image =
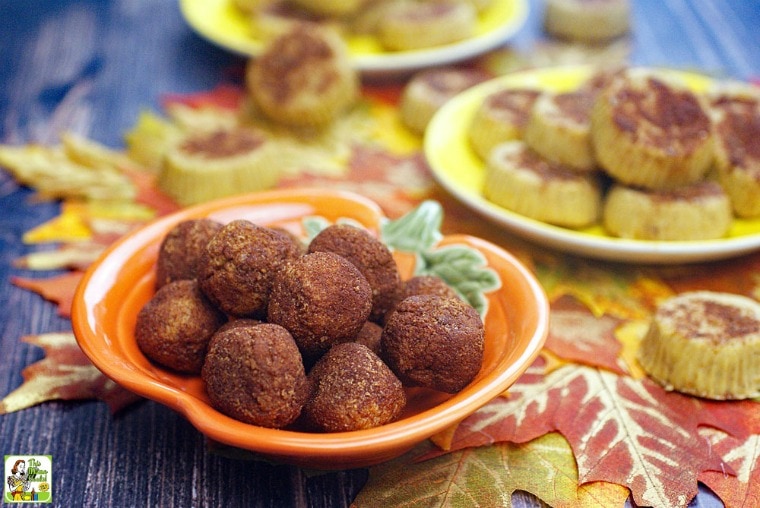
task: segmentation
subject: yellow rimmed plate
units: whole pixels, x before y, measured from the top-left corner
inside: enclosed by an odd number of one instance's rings
[[[476,56],[495,48],[508,40],[525,24],[529,10],[527,0],[496,0],[479,15],[477,33],[473,38],[443,46],[412,51],[392,52],[383,50],[376,38],[369,36],[348,36],[346,40],[358,71],[369,73],[386,73],[411,71],[431,66],[452,63]],[[181,11],[187,22],[198,34],[217,45],[242,55],[257,56],[263,50],[264,42],[251,33],[251,21],[234,4],[233,0],[180,0]]]
[[[708,261],[729,258],[760,249],[760,219],[751,220],[735,219],[726,238],[706,241],[651,241],[623,239],[607,235],[600,225],[576,230],[551,225],[521,215],[492,203],[484,198],[482,191],[485,169],[484,163],[470,147],[467,132],[477,108],[488,95],[502,89],[530,87],[557,92],[576,89],[595,70],[589,66],[568,66],[524,71],[503,76],[469,89],[447,102],[432,119],[425,134],[424,151],[436,179],[444,188],[463,203],[493,222],[530,241],[563,251],[591,258],[625,262],[669,264]],[[715,82],[712,78],[700,74],[669,70],[661,70],[676,75],[695,91],[702,91]]]

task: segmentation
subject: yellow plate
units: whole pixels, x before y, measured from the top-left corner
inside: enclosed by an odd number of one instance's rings
[[[760,220],[735,220],[726,238],[706,241],[648,241],[623,239],[607,235],[600,226],[577,230],[559,227],[531,219],[494,204],[484,198],[482,192],[485,169],[484,163],[470,147],[467,135],[470,123],[478,107],[489,94],[502,89],[522,87],[529,87],[558,92],[576,89],[594,70],[588,66],[568,66],[532,70],[506,75],[469,89],[447,102],[432,119],[426,132],[424,145],[425,155],[438,182],[459,200],[484,216],[514,233],[534,242],[564,251],[589,257],[617,261],[664,264],[716,260],[740,255],[760,248]],[[703,91],[714,81],[707,76],[677,71],[666,71],[676,75],[695,91]]]
[[[504,43],[522,27],[526,20],[529,9],[527,0],[494,0],[486,10],[480,14],[476,37],[453,44],[421,50],[397,52],[384,51],[374,36],[350,36],[346,41],[351,51],[357,70],[372,73],[409,71],[435,65],[440,65],[455,62],[484,53]],[[255,56],[263,50],[263,41],[254,37],[250,30],[251,22],[234,4],[233,0],[180,0],[181,11],[189,25],[199,34],[213,43],[242,55]]]

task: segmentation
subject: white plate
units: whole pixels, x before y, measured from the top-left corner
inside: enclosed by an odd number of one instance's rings
[[[471,149],[467,137],[467,130],[475,112],[486,96],[497,90],[513,87],[535,87],[546,90],[559,91],[572,90],[593,72],[590,67],[560,67],[519,72],[498,78],[469,89],[446,103],[431,120],[425,136],[424,148],[426,157],[438,182],[455,197],[475,211],[519,236],[539,244],[567,252],[597,259],[628,262],[669,264],[706,261],[729,258],[760,249],[760,220],[735,220],[726,238],[707,241],[650,241],[622,239],[606,235],[600,226],[577,230],[559,227],[531,219],[494,204],[484,198],[481,191],[485,169],[483,162]],[[677,72],[694,91],[704,90],[712,81],[709,77],[696,74]]]
[[[346,40],[358,70],[367,73],[384,73],[412,71],[431,66],[449,64],[482,54],[504,43],[524,25],[529,9],[527,0],[496,0],[479,17],[477,35],[473,38],[449,45],[420,50],[397,52],[384,51],[374,37],[349,36]],[[251,34],[250,23],[239,9],[235,7],[232,0],[180,0],[181,11],[189,25],[199,34],[213,43],[242,55],[253,56],[260,54],[264,43]]]

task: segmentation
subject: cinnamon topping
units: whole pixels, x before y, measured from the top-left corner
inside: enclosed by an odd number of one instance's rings
[[[645,88],[629,86],[626,82],[621,80],[622,86],[615,91],[613,99],[615,106],[614,120],[619,129],[627,133],[635,140],[640,139],[655,146],[677,153],[689,153],[704,142],[709,136],[711,124],[709,119],[696,96],[688,90],[677,90],[659,79],[651,77],[646,80]]]
[[[541,94],[539,91],[530,89],[508,89],[492,94],[485,99],[484,106],[494,114],[506,119],[520,127],[524,127],[528,120],[532,108],[535,102]]]
[[[505,158],[512,158],[516,166],[522,169],[534,172],[543,179],[548,180],[574,180],[579,179],[578,173],[560,164],[554,163],[540,156],[533,151],[528,149],[524,149],[513,153],[505,154]]]
[[[424,81],[433,91],[443,94],[453,94],[464,90],[484,81],[486,77],[483,73],[475,71],[452,69],[438,69],[426,72],[420,75],[420,79]]]
[[[458,8],[457,4],[449,2],[428,2],[430,3],[413,4],[403,11],[399,11],[405,19],[416,22],[430,19],[434,19],[446,14]]]
[[[701,181],[694,184],[667,189],[649,191],[654,200],[663,202],[670,201],[693,201],[718,196],[722,196],[725,194],[721,186],[717,183],[713,181]]]
[[[760,321],[756,315],[749,315],[740,308],[707,299],[692,299],[686,302],[679,302],[674,306],[664,306],[657,312],[663,317],[672,319],[677,331],[685,337],[694,340],[708,340],[715,343],[719,343],[737,339],[760,332]]]
[[[590,92],[582,91],[577,92],[573,92],[558,94],[554,96],[553,100],[559,110],[558,115],[577,124],[587,124],[590,120],[590,112],[596,96]]]
[[[324,72],[327,67],[321,66],[320,77],[313,74],[309,69],[313,70],[312,66],[331,59],[335,57],[334,49],[321,37],[309,29],[303,27],[275,40],[271,49],[260,58],[260,75],[263,81],[261,85],[267,88],[276,102],[283,103],[287,102],[294,93],[308,87],[317,93],[326,90],[338,77],[336,72]],[[317,77],[319,81],[316,86],[312,85]]]
[[[203,156],[210,159],[227,157],[250,152],[260,146],[265,142],[265,138],[258,134],[248,130],[219,130],[194,136],[187,139],[181,145],[182,150],[188,153]]]
[[[731,166],[747,168],[754,165],[760,167],[760,105],[756,99],[738,97],[722,97],[711,104],[720,112],[720,116],[716,123],[716,132],[728,155]],[[760,179],[760,170],[756,178]]]

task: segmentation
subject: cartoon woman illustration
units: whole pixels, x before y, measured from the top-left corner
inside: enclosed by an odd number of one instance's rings
[[[20,459],[15,462],[11,472],[12,473],[7,479],[10,492],[14,501],[22,501],[23,493],[29,489],[30,485],[26,472],[26,464],[24,460]]]

